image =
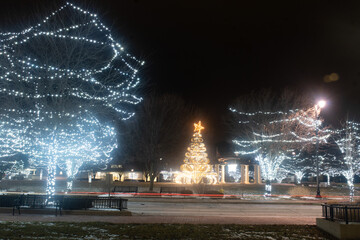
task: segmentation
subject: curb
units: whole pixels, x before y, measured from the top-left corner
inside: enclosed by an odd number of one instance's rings
[[[124,210],[125,211],[116,211],[96,210],[63,210],[61,211],[62,215],[81,215],[102,216],[132,216],[132,212]],[[55,217],[55,209],[29,209],[23,208],[22,210],[21,208],[21,213],[20,217],[23,214],[40,214],[45,215],[43,214],[50,215],[54,215]],[[7,213],[12,214],[13,208],[5,207],[1,207],[0,209],[0,213]],[[15,215],[13,216],[19,216],[18,212],[19,211],[15,210]],[[58,211],[58,216],[60,216]]]

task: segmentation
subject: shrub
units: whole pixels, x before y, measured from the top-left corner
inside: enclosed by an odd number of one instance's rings
[[[87,209],[92,207],[92,202],[90,199],[86,198],[64,198],[63,202],[62,207],[64,210],[74,210]]]
[[[188,189],[183,189],[185,190],[181,190],[180,194],[193,194],[193,191]]]
[[[204,192],[206,193],[205,194],[222,195],[224,195],[224,191],[223,193],[220,189],[219,191],[217,190],[209,190]]]
[[[311,195],[310,189],[307,187],[300,186],[297,186],[290,188],[288,192],[288,194],[293,196],[294,195],[304,195],[306,196]]]

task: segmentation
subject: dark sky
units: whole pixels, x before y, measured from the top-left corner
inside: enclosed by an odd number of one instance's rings
[[[217,141],[224,138],[221,117],[227,110],[228,105],[238,96],[260,88],[269,87],[279,89],[288,86],[311,92],[315,98],[326,97],[329,102],[323,116],[333,122],[342,117],[348,109],[357,109],[360,103],[360,1],[288,1],[263,1],[185,0],[181,1],[171,0],[152,1],[148,0],[121,0],[116,1],[102,0],[89,3],[82,1],[73,1],[82,7],[91,6],[108,26],[112,27],[114,34],[129,52],[147,62],[141,72],[141,78],[162,92],[178,93],[191,103],[199,107],[205,114],[203,121],[210,137]],[[9,29],[8,23],[16,24],[20,20],[25,20],[33,14],[37,4],[43,9],[55,9],[59,2],[43,1],[25,1],[13,0],[2,2],[0,27]],[[331,73],[337,73],[340,77],[337,82],[324,83],[324,76]]]

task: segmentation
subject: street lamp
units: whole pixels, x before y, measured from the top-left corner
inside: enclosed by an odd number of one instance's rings
[[[319,116],[321,109],[325,107],[327,101],[321,100],[315,105],[315,124],[316,142],[316,173],[317,189],[316,198],[321,198],[320,190],[319,177],[319,162],[318,151],[319,147],[318,130]]]

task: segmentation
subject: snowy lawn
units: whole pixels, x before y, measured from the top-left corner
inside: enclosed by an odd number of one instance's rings
[[[281,240],[289,239],[332,239],[330,236],[317,229],[316,226],[282,225],[213,225],[175,224],[116,224],[95,222],[93,223],[35,223],[23,222],[0,222],[0,239],[101,239],[283,239]]]

